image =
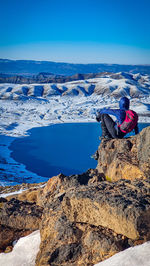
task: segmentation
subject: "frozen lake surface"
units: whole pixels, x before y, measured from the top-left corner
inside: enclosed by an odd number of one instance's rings
[[[11,155],[15,161],[25,164],[27,169],[41,176],[47,177],[51,177],[60,173],[67,175],[78,174],[83,172],[90,168],[96,168],[96,161],[89,157],[94,153],[98,146],[100,142],[98,137],[100,136],[100,125],[97,123],[69,123],[67,124],[60,124],[52,125],[47,127],[35,128],[29,131],[30,135],[27,137],[18,138],[11,144],[10,148],[12,151]]]

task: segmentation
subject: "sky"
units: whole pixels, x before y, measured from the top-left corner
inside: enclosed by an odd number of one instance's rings
[[[15,59],[21,59],[42,60],[59,62],[78,63],[96,63],[139,64],[150,64],[150,18],[149,14],[150,6],[150,0],[20,0],[0,0],[0,8],[1,12],[0,21],[0,58]]]

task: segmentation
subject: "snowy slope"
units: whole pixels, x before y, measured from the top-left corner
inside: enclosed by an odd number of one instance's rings
[[[64,83],[51,84],[22,84],[24,85],[16,84],[0,84],[0,99],[18,99],[22,100],[31,98],[32,97],[38,97],[47,98],[58,95],[64,96],[65,95],[76,96],[78,95],[89,96],[93,94],[96,94],[104,96],[108,95],[116,98],[123,96],[135,97],[139,97],[148,96],[150,93],[150,77],[147,75],[134,74],[120,73],[105,75],[99,78],[89,79],[85,80],[68,82]]]
[[[35,259],[39,249],[40,241],[40,231],[36,231],[34,232],[28,236],[19,239],[12,252],[6,254],[2,253],[0,255],[0,265],[3,266],[24,266],[22,265],[30,266],[34,266],[35,264]],[[149,266],[150,264],[150,241],[140,245],[136,246],[125,250],[116,254],[110,258],[106,260],[95,265],[96,266]]]
[[[40,232],[38,231],[36,231],[31,234],[25,237],[20,238],[17,243],[14,247],[13,251],[9,253],[1,253],[0,256],[0,265],[3,266],[34,266],[37,253],[39,249],[40,241]]]
[[[123,251],[116,254],[110,258],[104,261],[94,265],[97,266],[149,266],[150,264],[150,241],[145,243],[144,244],[129,248]]]

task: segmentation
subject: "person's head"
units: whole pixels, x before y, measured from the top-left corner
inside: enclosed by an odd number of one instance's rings
[[[130,101],[127,97],[122,97],[119,102],[119,105],[120,109],[127,110],[129,109]]]

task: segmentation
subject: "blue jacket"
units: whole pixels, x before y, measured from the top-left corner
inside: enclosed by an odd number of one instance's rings
[[[117,118],[117,122],[120,124],[122,124],[125,119],[126,115],[126,114],[125,110],[121,109],[116,109],[104,108],[100,110],[100,114],[108,114],[113,115]]]

